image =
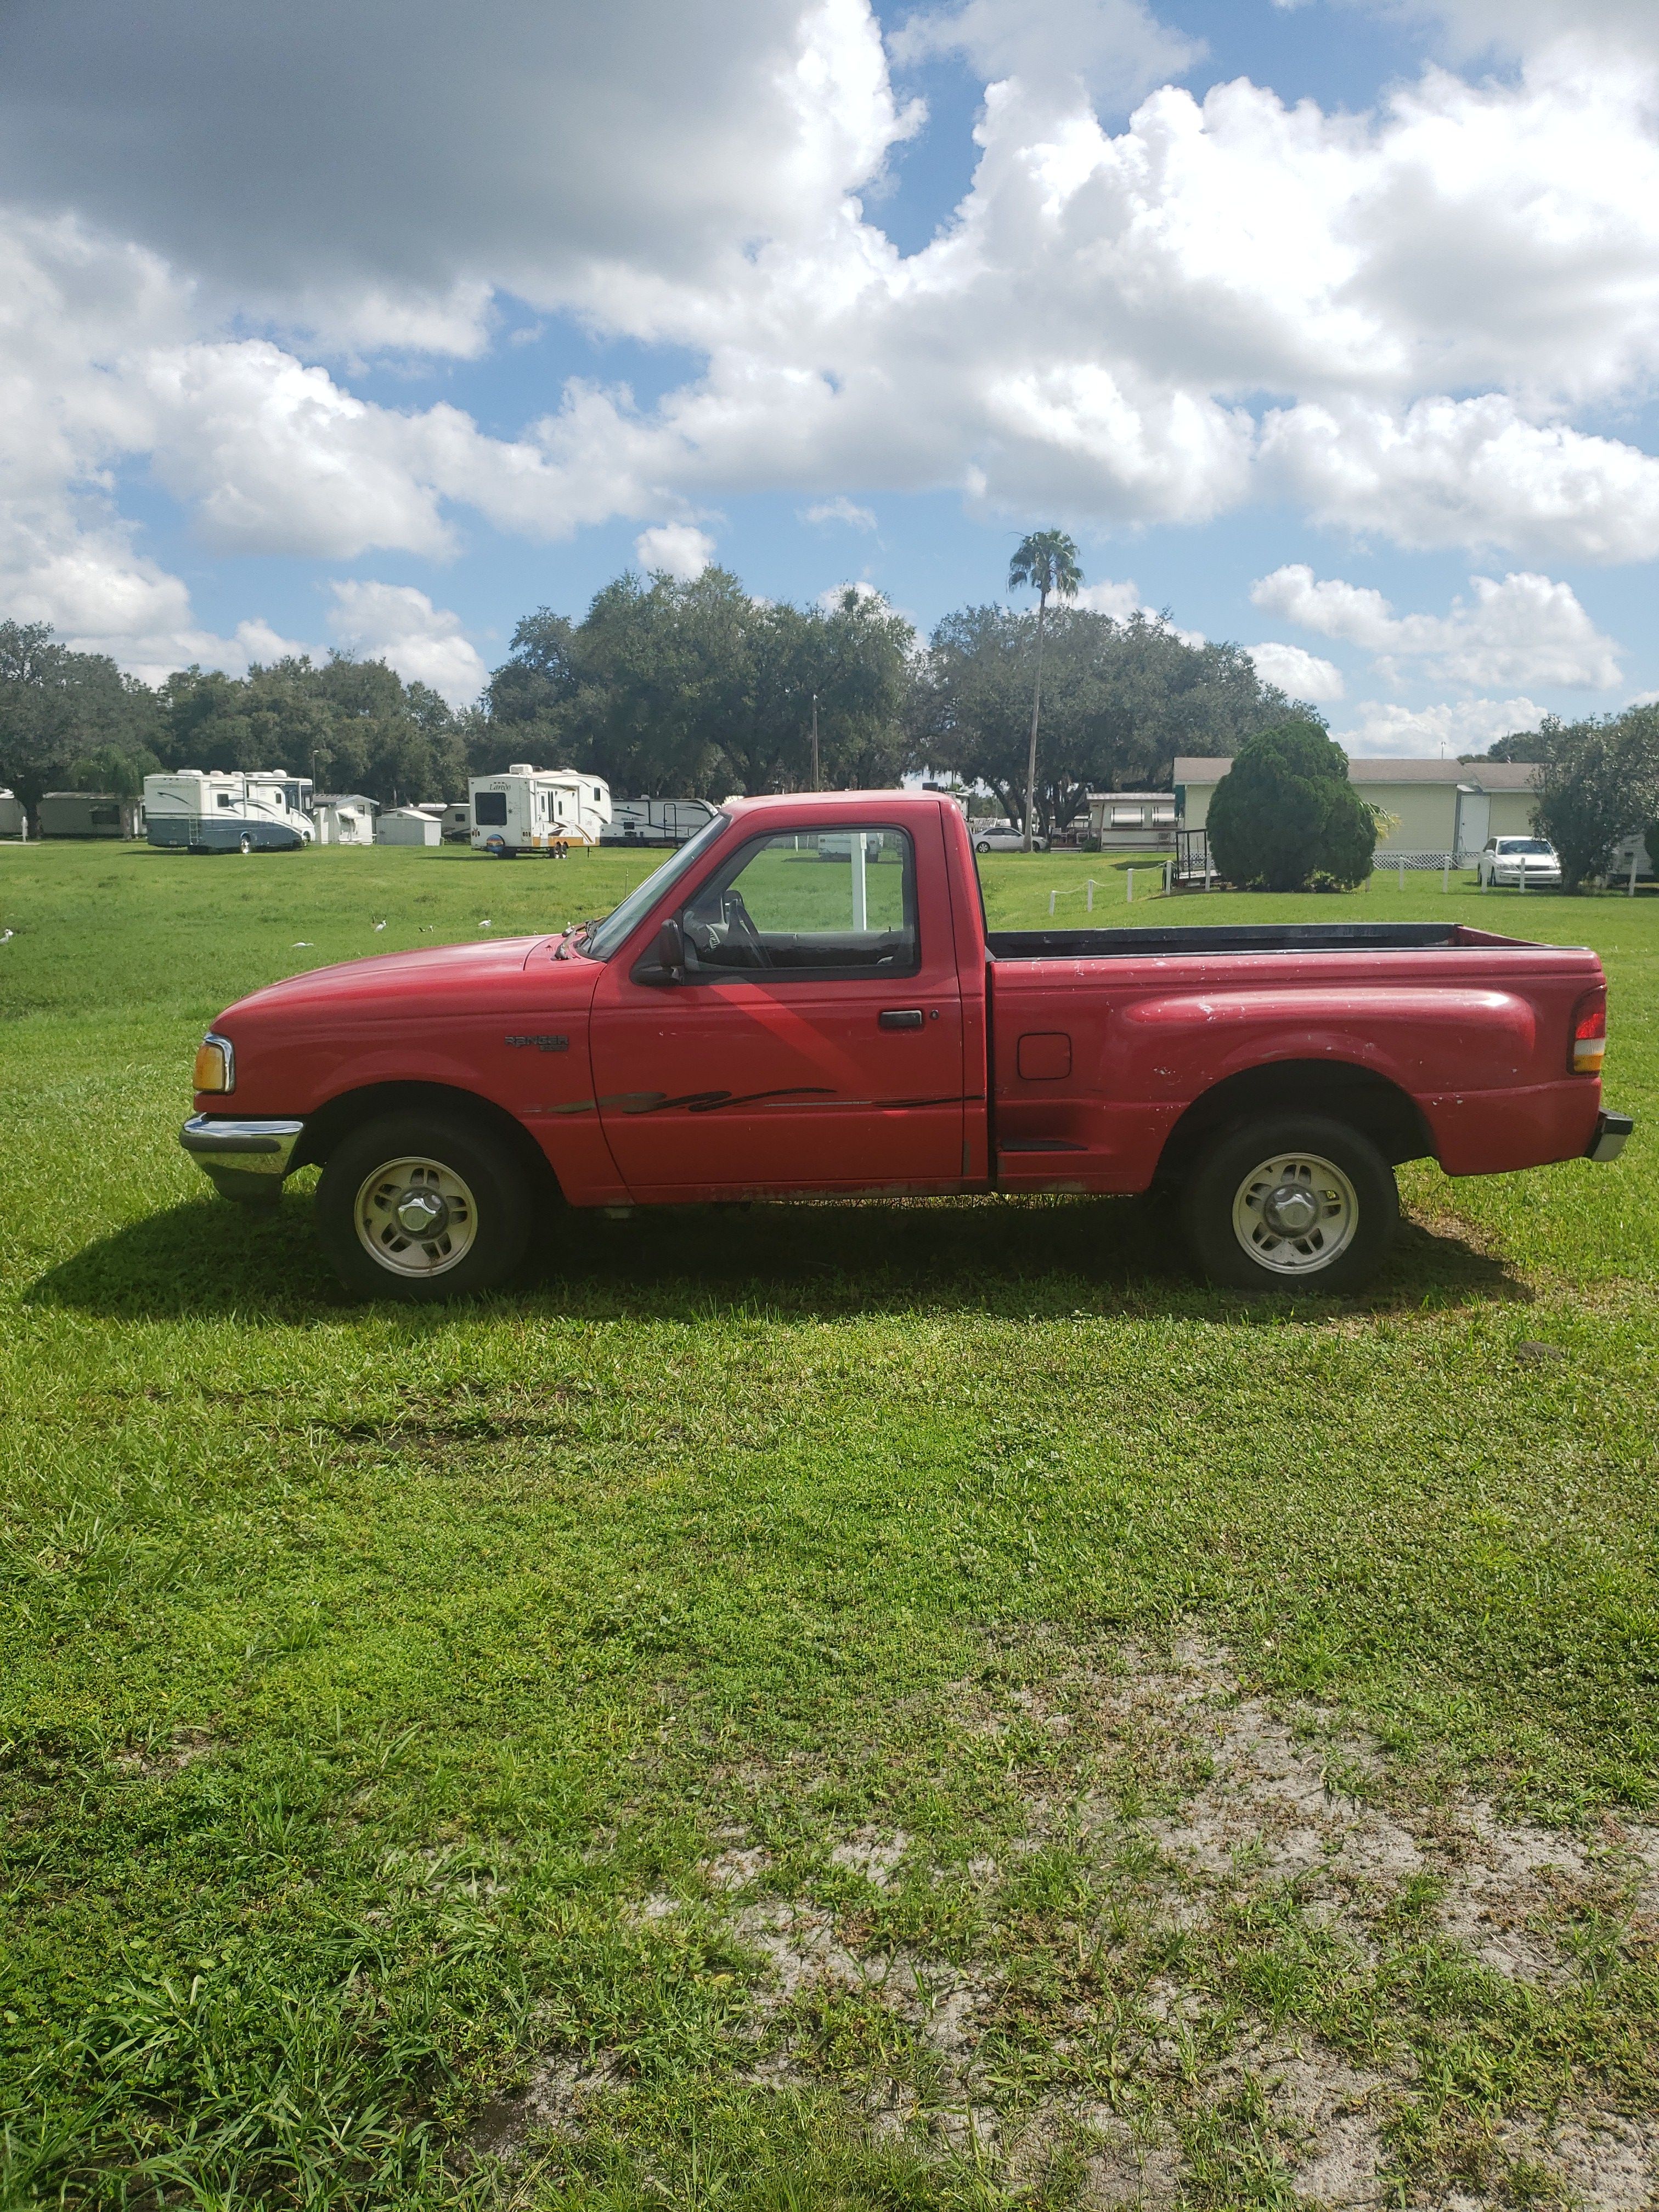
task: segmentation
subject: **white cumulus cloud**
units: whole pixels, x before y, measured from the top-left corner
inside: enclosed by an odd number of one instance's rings
[[[635,543],[635,558],[647,574],[663,572],[680,581],[691,581],[710,565],[716,550],[714,541],[705,532],[689,522],[670,522],[641,532]]]
[[[951,217],[923,250],[902,252],[879,221],[891,157],[923,118],[896,88],[870,0],[623,0],[586,12],[491,0],[461,14],[438,0],[300,1],[264,12],[170,0],[124,14],[101,0],[21,0],[8,17],[0,103],[0,580],[9,604],[60,607],[79,633],[125,638],[147,665],[192,630],[186,590],[146,553],[120,511],[124,471],[149,471],[216,551],[355,561],[379,550],[449,558],[464,547],[468,515],[540,540],[625,518],[647,563],[691,574],[714,550],[687,515],[750,494],[785,493],[814,520],[867,526],[838,486],[959,495],[971,510],[1091,526],[1203,522],[1253,501],[1285,502],[1320,524],[1407,547],[1465,547],[1534,569],[1659,556],[1659,459],[1610,430],[1659,383],[1659,59],[1653,7],[1587,0],[1567,18],[1552,0],[1441,0],[1449,54],[1503,46],[1519,63],[1504,73],[1429,66],[1362,112],[1328,112],[1240,77],[1199,98],[1168,82],[1194,49],[1133,0],[971,0],[923,11],[894,33],[898,54],[959,53],[986,83],[971,179]],[[694,364],[659,397],[574,377],[513,435],[493,435],[459,405],[364,398],[355,353],[477,354],[517,303],[642,346],[679,349]],[[1477,689],[1612,682],[1612,647],[1544,576],[1483,582],[1443,637],[1407,629],[1376,651]],[[1127,121],[1105,104],[1152,84]]]
[[[482,658],[467,637],[457,614],[434,607],[428,595],[416,588],[370,580],[336,580],[330,586],[335,601],[328,617],[329,629],[338,642],[360,658],[383,659],[406,681],[424,683],[457,707],[471,703],[482,690],[487,674]]]
[[[1203,45],[1158,21],[1141,0],[962,0],[962,4],[917,12],[895,32],[888,43],[896,59],[905,64],[942,53],[959,53],[988,82],[1014,77],[1049,88],[1085,88],[1109,100],[1137,95],[1165,77],[1178,75],[1203,54]]]
[[[1308,403],[1268,414],[1261,428],[1261,472],[1264,489],[1276,488],[1322,525],[1370,530],[1406,548],[1491,546],[1598,562],[1647,560],[1659,554],[1659,459],[1627,443],[1581,432],[1561,422],[1529,422],[1508,396],[1494,392],[1475,398],[1423,400],[1399,412],[1360,403]]]
[[[1544,711],[1528,696],[1516,696],[1503,701],[1486,697],[1412,708],[1389,702],[1369,702],[1356,704],[1351,726],[1333,732],[1350,754],[1376,757],[1433,758],[1481,750],[1501,735],[1537,727]]]
[[[1293,697],[1317,703],[1338,701],[1345,696],[1346,684],[1340,670],[1332,662],[1295,645],[1268,641],[1246,648],[1262,681],[1277,686]]]
[[[1074,602],[1079,607],[1102,614],[1118,623],[1127,623],[1138,615],[1156,620],[1156,612],[1145,605],[1137,585],[1132,580],[1103,580],[1080,586]]]
[[[836,522],[863,532],[874,532],[878,526],[878,518],[872,508],[856,503],[844,495],[838,495],[835,498],[811,505],[802,511],[801,519],[809,524],[820,526]]]
[[[1257,606],[1321,635],[1352,644],[1375,655],[1377,672],[1389,681],[1410,672],[1476,689],[1517,684],[1605,690],[1621,680],[1617,647],[1595,624],[1570,586],[1533,573],[1511,573],[1500,580],[1479,575],[1470,578],[1471,599],[1457,599],[1446,616],[1398,615],[1380,592],[1338,579],[1318,580],[1309,566],[1289,564],[1255,582],[1250,596]]]

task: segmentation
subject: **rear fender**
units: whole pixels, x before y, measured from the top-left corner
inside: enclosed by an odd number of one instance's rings
[[[1477,1075],[1480,1091],[1511,1090],[1533,1078],[1538,1044],[1536,1013],[1528,1000],[1515,992],[1489,988],[1358,987],[1316,993],[1272,988],[1185,992],[1149,1000],[1125,1010],[1123,1027],[1132,1060],[1170,1074],[1194,1050],[1218,1076],[1181,1112],[1163,1146],[1156,1171],[1162,1180],[1179,1176],[1212,1133],[1239,1121],[1287,1112],[1329,1114],[1364,1132],[1392,1164],[1443,1154],[1437,1105],[1445,1091]]]
[[[1336,1061],[1360,1066],[1416,1097],[1449,1087],[1499,1089],[1536,1079],[1537,1016],[1532,1002],[1517,993],[1498,989],[1373,986],[1317,991],[1256,988],[1187,991],[1142,1000],[1124,1008],[1121,1030],[1132,1062],[1174,1074],[1177,1060],[1193,1054],[1221,1079],[1270,1063]]]
[[[1419,1105],[1401,1086],[1364,1066],[1328,1059],[1274,1060],[1233,1072],[1194,1101],[1170,1130],[1157,1164],[1158,1181],[1180,1180],[1212,1137],[1242,1122],[1287,1114],[1328,1115],[1364,1133],[1392,1164],[1435,1154],[1436,1142],[1432,1127]]]

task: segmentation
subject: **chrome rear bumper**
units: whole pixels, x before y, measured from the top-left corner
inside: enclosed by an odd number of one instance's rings
[[[195,1115],[181,1127],[180,1142],[224,1196],[246,1202],[270,1202],[276,1200],[304,1126],[301,1119],[252,1120]]]
[[[1595,1133],[1587,1150],[1586,1157],[1594,1162],[1603,1163],[1617,1158],[1622,1152],[1626,1138],[1634,1131],[1633,1117],[1604,1111],[1599,1116]]]

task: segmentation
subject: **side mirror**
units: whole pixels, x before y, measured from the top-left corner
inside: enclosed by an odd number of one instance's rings
[[[678,918],[670,917],[660,923],[656,941],[657,961],[669,981],[684,981],[686,969],[685,949],[683,932]]]

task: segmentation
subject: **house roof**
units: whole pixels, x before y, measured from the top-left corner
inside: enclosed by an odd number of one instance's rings
[[[1350,781],[1359,785],[1471,785],[1489,793],[1532,790],[1535,786],[1537,764],[1484,761],[1462,762],[1456,760],[1360,757],[1349,761]],[[1179,757],[1174,762],[1174,781],[1178,784],[1218,783],[1232,766],[1231,757]]]

